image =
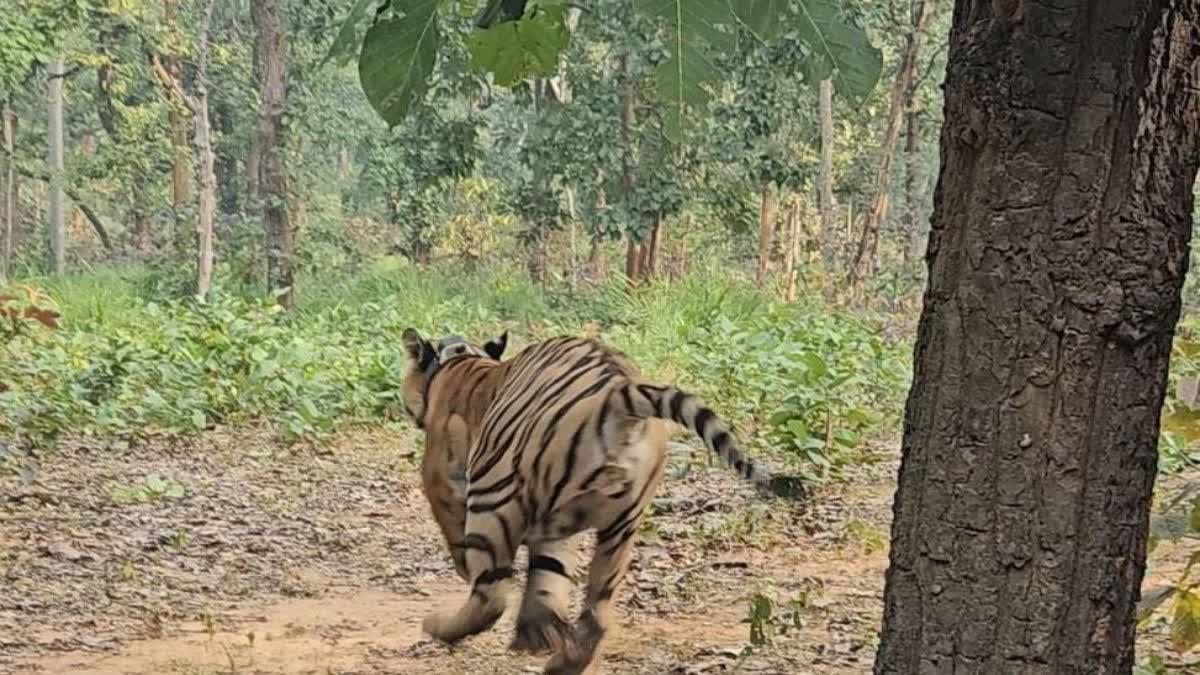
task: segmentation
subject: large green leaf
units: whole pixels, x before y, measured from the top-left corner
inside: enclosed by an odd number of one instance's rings
[[[742,24],[761,40],[768,41],[778,36],[785,25],[785,20],[789,15],[789,0],[729,0],[730,7]]]
[[[440,37],[437,24],[439,0],[392,0],[392,9],[399,15],[377,21],[365,34],[359,62],[360,83],[372,107],[391,125],[399,124],[416,101],[425,93],[436,60]]]
[[[846,22],[842,16],[836,0],[802,0],[798,4],[799,15],[797,29],[799,36],[813,50],[807,74],[812,83],[831,77],[839,93],[851,99],[862,99],[869,95],[878,82],[882,69],[882,55],[879,49],[871,45],[865,31]]]
[[[473,67],[479,70],[493,73],[496,84],[503,86],[510,86],[528,77],[549,77],[557,72],[560,54],[565,50],[569,39],[569,33],[564,22],[564,6],[553,5],[540,8],[533,16],[517,20],[498,23],[489,28],[475,32],[467,39]]]
[[[658,20],[665,20],[668,27],[668,49],[670,57],[656,68],[654,78],[658,94],[667,107],[664,117],[664,131],[670,139],[677,142],[681,140],[689,106],[698,110],[708,103],[710,95],[706,86],[721,80],[722,73],[710,56],[713,50],[727,51],[736,46],[733,30],[736,20],[730,9],[729,0],[644,0],[636,3],[636,11]]]
[[[379,0],[356,0],[348,15],[343,21],[336,37],[329,50],[320,65],[323,66],[331,60],[337,60],[340,65],[344,65],[352,59],[359,45],[358,37],[360,28],[366,17],[367,10],[373,7]]]

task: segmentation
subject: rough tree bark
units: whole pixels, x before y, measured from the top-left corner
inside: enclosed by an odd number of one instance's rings
[[[904,192],[905,209],[902,227],[905,239],[903,243],[903,265],[905,270],[911,270],[915,259],[919,253],[916,246],[920,236],[919,215],[919,197],[917,188],[919,184],[920,164],[920,111],[915,108],[914,95],[910,91],[909,98],[909,109],[906,114],[905,169]]]
[[[765,284],[769,273],[771,248],[773,243],[778,209],[777,200],[772,183],[768,182],[762,187],[760,209],[758,256],[755,278],[756,285],[761,289]]]
[[[261,103],[257,129],[259,172],[258,188],[263,199],[263,219],[266,236],[266,253],[268,268],[268,286],[283,307],[294,307],[295,295],[293,271],[294,233],[288,217],[288,187],[283,155],[284,145],[283,115],[286,107],[287,57],[286,37],[278,0],[262,0],[252,3],[252,15],[256,29],[256,52],[261,60]]]
[[[192,119],[194,151],[199,162],[200,176],[200,189],[197,196],[197,218],[194,230],[196,265],[195,289],[197,297],[204,299],[210,293],[214,258],[214,229],[216,208],[217,188],[209,109],[208,80],[211,23],[215,0],[207,0],[204,4],[197,60],[197,72],[194,94],[188,94],[179,80],[175,79],[156,54],[151,55],[152,70],[173,101],[186,110]]]
[[[958,0],[951,37],[941,149],[943,159],[928,250],[929,283],[915,349],[915,378],[907,406],[877,673],[1043,673],[1050,675],[1130,673],[1134,664],[1135,611],[1144,570],[1160,415],[1192,228],[1192,190],[1200,157],[1200,4],[1193,0],[1069,0],[1055,3]]]
[[[172,206],[178,226],[191,203],[192,159],[188,136],[189,121],[194,128],[195,121],[190,119],[190,111],[177,101],[168,111],[169,136],[173,150],[172,193]],[[182,48],[177,24],[178,0],[163,0],[163,22],[171,41],[170,48],[163,57],[163,66],[174,81],[183,83],[182,60],[179,55]]]
[[[633,129],[635,122],[635,113],[636,97],[635,84],[629,70],[628,56],[623,56],[620,67],[624,80],[621,135],[623,147],[622,160],[622,181],[626,201],[631,200],[635,184],[634,179]],[[627,234],[627,241],[625,273],[630,286],[636,285],[640,277],[641,245],[631,234]]]
[[[800,199],[793,197],[787,209],[787,225],[786,229],[787,241],[785,248],[785,254],[784,269],[786,286],[785,295],[785,302],[794,302],[797,296],[798,288],[798,267],[801,250]]]
[[[821,244],[825,278],[825,289],[827,297],[832,295],[833,285],[832,280],[836,270],[836,244],[837,238],[835,216],[836,206],[834,202],[833,183],[833,154],[834,132],[832,98],[833,90],[832,81],[827,79],[819,83],[819,110],[821,137],[821,155],[819,179],[819,207],[821,224]]]
[[[901,129],[901,124],[911,89],[917,60],[925,39],[927,28],[937,0],[915,0],[913,7],[913,27],[907,37],[898,72],[891,89],[889,113],[880,152],[880,160],[875,179],[875,193],[871,206],[865,213],[865,220],[855,257],[851,265],[847,287],[853,299],[861,298],[863,284],[874,272],[878,249],[880,229],[888,210],[888,197],[891,189],[893,161]]]
[[[199,163],[200,187],[197,197],[198,215],[196,230],[197,280],[197,295],[201,298],[206,298],[211,288],[214,257],[214,231],[217,195],[217,182],[215,172],[215,157],[211,134],[208,87],[209,45],[211,23],[215,0],[207,0],[204,9],[204,16],[198,53],[198,64],[195,88],[195,106],[192,111],[195,148]]]
[[[0,282],[6,281],[11,273],[11,263],[13,252],[13,234],[15,226],[16,176],[13,160],[15,129],[15,117],[7,98],[0,110],[0,123],[2,131],[0,139],[5,149],[4,173],[2,187],[3,207],[0,211],[0,217],[3,221],[3,225],[0,229],[0,244],[2,248],[0,260]]]
[[[64,65],[62,59],[51,61],[48,67],[48,153],[49,183],[48,188],[49,268],[53,274],[60,275],[65,272],[65,241],[66,237],[65,216],[65,197],[63,186],[65,178],[64,159],[64,124],[63,101]]]

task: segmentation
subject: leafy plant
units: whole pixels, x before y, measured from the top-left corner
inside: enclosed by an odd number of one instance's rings
[[[155,474],[149,474],[139,484],[114,486],[111,493],[114,501],[120,504],[139,504],[153,502],[162,500],[182,498],[186,493],[184,486],[173,479]]]
[[[794,25],[796,37],[812,56],[808,71],[814,83],[830,76],[849,97],[862,98],[875,87],[883,64],[879,50],[871,46],[864,31],[847,21],[835,0],[803,0],[794,14],[789,4],[775,0],[749,0],[732,4],[720,0],[656,0],[632,3],[636,11],[659,22],[669,57],[658,65],[654,79],[659,99],[669,105],[665,130],[675,141],[681,140],[687,110],[703,110],[710,98],[710,89],[724,77],[714,55],[738,50],[742,36],[764,42],[777,36],[785,26]],[[444,0],[404,0],[384,4],[376,10],[362,39],[358,63],[363,91],[375,109],[390,125],[400,124],[428,87],[443,39],[438,23]],[[566,0],[533,0],[517,3],[517,11],[500,10],[500,0],[488,0],[476,16],[476,32],[469,40],[472,66],[479,72],[489,72],[502,87],[528,78],[552,75],[570,39],[565,22]],[[347,16],[326,58],[346,62],[354,56],[360,27],[378,1],[359,0]]]
[[[1174,582],[1152,588],[1143,595],[1139,608],[1139,623],[1144,626],[1158,618],[1168,618],[1171,645],[1179,654],[1190,651],[1200,644],[1200,579],[1196,578],[1195,568],[1200,559],[1200,485],[1190,484],[1173,497],[1159,513],[1152,514],[1148,551],[1152,552],[1163,541],[1177,543],[1184,542],[1195,545],[1185,566]]]

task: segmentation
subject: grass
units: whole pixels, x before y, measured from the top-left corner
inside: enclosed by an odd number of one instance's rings
[[[23,282],[44,292],[63,315],[60,331],[31,328],[0,343],[0,381],[13,384],[0,394],[0,442],[19,449],[48,447],[64,433],[125,437],[156,433],[193,434],[211,427],[265,420],[287,439],[318,437],[346,424],[384,424],[401,419],[395,396],[405,365],[399,335],[411,325],[430,337],[456,333],[478,341],[511,330],[514,347],[553,335],[594,333],[631,356],[649,378],[676,383],[700,394],[750,435],[751,443],[783,450],[818,478],[828,476],[863,433],[893,422],[907,383],[908,345],[884,342],[874,319],[829,312],[818,302],[784,305],[718,268],[698,269],[684,280],[628,291],[620,280],[579,289],[535,287],[522,270],[499,267],[475,269],[445,265],[423,270],[398,257],[366,259],[352,270],[303,276],[296,312],[283,313],[250,290],[226,283],[206,304],[180,299],[178,269],[144,266],[98,269],[57,279],[28,279]],[[838,437],[828,434],[829,424],[837,425]]]

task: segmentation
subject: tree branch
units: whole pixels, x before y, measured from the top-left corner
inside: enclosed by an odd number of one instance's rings
[[[106,251],[113,252],[113,247],[109,233],[98,213],[83,200],[77,190],[70,186],[63,186],[63,191],[83,213],[93,227]],[[25,178],[50,183],[53,179],[49,174],[40,172],[18,164],[15,154],[11,153],[5,148],[0,145],[0,154],[12,167],[15,172]]]
[[[198,106],[197,102],[185,92],[179,82],[164,67],[157,53],[149,51],[148,55],[151,69],[168,96],[174,98],[187,108],[190,113],[195,114]]]

